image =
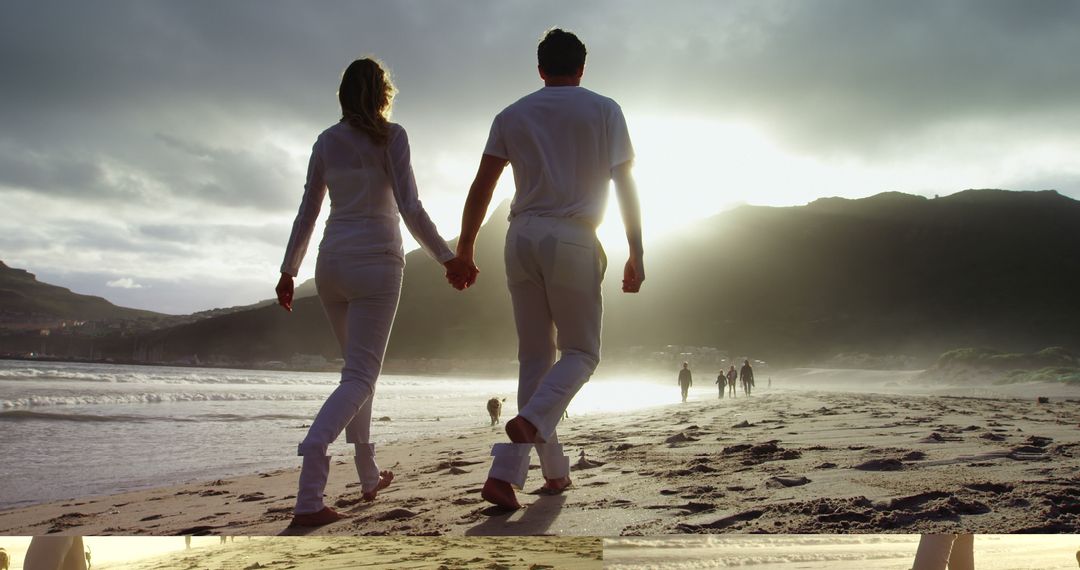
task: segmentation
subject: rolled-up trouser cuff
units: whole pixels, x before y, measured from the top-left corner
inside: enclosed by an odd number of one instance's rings
[[[363,492],[369,492],[373,490],[378,486],[380,474],[379,473],[379,468],[375,460],[375,445],[371,443],[356,443],[355,446],[355,452],[354,461]]]
[[[488,477],[504,481],[519,489],[523,487],[528,471],[530,460],[530,455],[533,444],[499,443],[493,445],[491,454],[493,458],[492,464]]]
[[[304,454],[302,467],[299,479],[299,487],[297,495],[295,510],[295,514],[308,514],[318,512],[324,508],[323,493],[329,473],[330,457],[310,454]]]
[[[564,477],[568,477],[570,472],[570,465],[569,458],[564,455],[562,445],[558,443],[535,444],[539,457],[543,476],[547,479],[560,479]]]

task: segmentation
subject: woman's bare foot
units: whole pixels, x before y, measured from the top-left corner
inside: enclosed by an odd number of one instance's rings
[[[289,526],[308,527],[314,527],[326,525],[348,517],[349,516],[337,512],[329,506],[325,506],[322,510],[314,513],[300,514],[295,514]]]
[[[377,485],[373,490],[362,493],[362,499],[367,502],[370,502],[374,500],[380,490],[384,489],[390,485],[394,478],[394,474],[388,470],[380,471],[380,477]]]
[[[544,485],[539,489],[539,493],[543,495],[556,495],[560,494],[572,485],[571,479],[567,476],[567,477],[552,479],[545,479]]]
[[[488,478],[481,492],[481,496],[484,500],[501,507],[514,510],[522,508],[520,504],[516,499],[516,495],[510,483],[494,478]]]
[[[520,416],[514,416],[506,425],[505,430],[512,443],[544,443],[538,437],[538,430],[527,420]]]

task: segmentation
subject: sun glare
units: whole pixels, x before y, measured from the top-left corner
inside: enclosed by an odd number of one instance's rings
[[[743,202],[754,202],[760,186],[794,182],[788,173],[799,161],[780,151],[757,129],[750,125],[707,118],[642,116],[628,119],[636,156],[634,170],[642,208],[643,228],[647,242],[693,221],[706,217]],[[606,247],[621,248],[625,238],[616,197],[612,195],[599,234]]]

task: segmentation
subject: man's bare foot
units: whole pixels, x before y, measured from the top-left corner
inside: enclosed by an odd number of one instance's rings
[[[362,493],[362,499],[367,502],[370,502],[374,500],[380,490],[384,489],[390,485],[394,478],[394,474],[388,470],[380,471],[379,482],[373,490]]]
[[[491,503],[504,508],[516,510],[521,508],[520,503],[516,500],[516,495],[510,483],[497,479],[488,477],[481,492],[481,497],[485,500]]]
[[[300,514],[295,514],[290,525],[300,527],[314,527],[326,525],[348,517],[349,516],[337,512],[329,506],[325,506],[322,510],[314,513]]]
[[[520,416],[516,416],[506,424],[505,430],[512,443],[543,443],[543,441],[538,441],[538,431],[529,421]]]
[[[567,477],[552,479],[545,479],[544,485],[539,489],[539,493],[543,495],[556,495],[560,494],[572,485],[571,479],[567,476]]]

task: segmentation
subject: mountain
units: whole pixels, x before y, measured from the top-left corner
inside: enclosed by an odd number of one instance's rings
[[[647,251],[647,280],[639,304],[617,295],[608,306],[605,341],[613,346],[662,343],[721,346],[737,354],[767,354],[775,360],[798,361],[843,352],[932,355],[961,346],[995,346],[1007,350],[1030,351],[1052,345],[1080,346],[1080,297],[1080,203],[1052,191],[1024,192],[969,190],[935,200],[892,192],[856,200],[829,198],[792,208],[740,207],[699,223]]]
[[[158,313],[116,306],[103,298],[75,293],[65,288],[40,282],[35,275],[21,269],[12,268],[0,261],[0,313],[3,317],[0,324],[14,326],[70,320],[89,321],[150,318],[164,316]]]
[[[623,258],[612,255],[605,284],[604,352],[614,360],[662,350],[668,345],[717,348],[733,356],[752,356],[776,363],[799,364],[841,353],[918,356],[929,359],[956,347],[983,346],[1014,352],[1032,352],[1047,346],[1080,347],[1080,203],[1051,191],[971,190],[936,199],[889,192],[863,199],[824,198],[804,206],[783,208],[743,206],[688,225],[681,231],[650,244],[646,253],[647,279],[640,295],[619,292]],[[501,259],[507,212],[504,204],[482,229],[477,246],[480,281],[468,291],[458,292],[446,285],[441,267],[420,251],[408,254],[402,297],[387,359],[462,358],[515,359],[516,340]],[[298,298],[290,315],[275,306],[265,306],[153,332],[137,339],[136,353],[164,361],[189,355],[235,361],[285,359],[295,353],[340,356],[317,298]],[[131,357],[131,341],[116,347],[117,357]]]

